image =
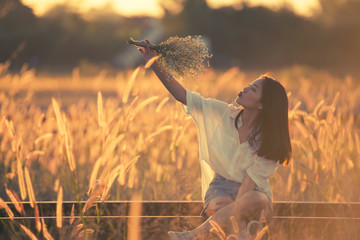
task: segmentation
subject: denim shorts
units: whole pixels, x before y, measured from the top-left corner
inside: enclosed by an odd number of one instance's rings
[[[215,176],[209,185],[209,187],[205,195],[204,204],[204,206],[200,214],[203,218],[207,219],[209,217],[205,212],[206,208],[210,201],[217,197],[222,196],[229,196],[234,200],[236,199],[241,183],[225,179],[225,178],[218,174],[215,174]],[[270,205],[270,206],[272,210],[272,204],[271,200],[269,201]]]

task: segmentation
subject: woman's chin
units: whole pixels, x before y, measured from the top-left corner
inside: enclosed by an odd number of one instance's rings
[[[241,105],[241,101],[238,96],[235,101],[238,105]]]

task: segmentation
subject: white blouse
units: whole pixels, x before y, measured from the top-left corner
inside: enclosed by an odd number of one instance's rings
[[[215,99],[209,98],[205,99],[200,94],[186,90],[186,98],[187,106],[182,105],[182,109],[186,114],[190,114],[197,126],[199,137],[199,152],[202,180],[202,199],[204,199],[208,187],[214,176],[215,172],[227,179],[241,183],[245,176],[245,172],[256,184],[255,189],[265,193],[270,200],[272,199],[272,191],[269,183],[269,179],[278,167],[279,163],[257,155],[254,149],[247,141],[240,144],[238,133],[235,127],[235,118],[242,109]],[[240,116],[238,126],[242,125]]]

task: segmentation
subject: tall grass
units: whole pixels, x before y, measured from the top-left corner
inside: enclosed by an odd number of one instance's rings
[[[93,78],[83,78],[79,75],[61,78],[38,76],[32,71],[23,70],[20,74],[8,73],[6,64],[1,66],[0,85],[0,143],[1,157],[0,178],[2,199],[14,202],[18,212],[23,211],[18,194],[22,200],[29,199],[36,213],[36,201],[58,199],[57,224],[58,236],[96,238],[100,227],[87,223],[82,216],[91,208],[96,208],[100,216],[102,210],[97,208],[96,200],[128,200],[140,193],[143,200],[200,200],[200,171],[198,159],[198,139],[195,124],[180,109],[180,104],[174,101],[154,75],[139,67],[135,71],[121,72],[112,78],[102,74]],[[275,200],[348,201],[360,201],[360,192],[354,190],[360,179],[360,142],[359,138],[360,120],[360,81],[347,77],[341,80],[324,72],[296,67],[279,71],[275,77],[283,83],[287,89],[290,103],[289,112],[294,159],[289,167],[280,167],[271,180]],[[197,82],[185,82],[184,86],[205,96],[233,103],[237,93],[259,75],[234,68],[224,72],[207,71]],[[61,200],[78,200],[81,219],[73,219],[64,227],[61,220]],[[53,232],[48,230],[41,215],[36,224],[38,233],[48,240]],[[13,235],[17,237],[27,235],[33,238],[29,229],[22,224],[12,229],[24,229]],[[67,90],[75,91],[79,96],[69,101]],[[80,95],[86,90],[91,92],[90,97],[84,98]],[[5,203],[1,201],[1,207],[9,211]],[[87,200],[83,207],[79,200]],[[53,95],[44,97],[49,90]]]

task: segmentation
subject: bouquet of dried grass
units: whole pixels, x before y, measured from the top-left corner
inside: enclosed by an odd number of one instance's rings
[[[205,68],[210,66],[209,59],[213,56],[208,53],[208,49],[204,42],[200,38],[202,37],[198,35],[196,36],[188,36],[184,38],[181,38],[177,36],[171,37],[167,40],[159,44],[155,44],[145,43],[140,41],[136,41],[132,39],[128,40],[128,44],[144,47],[149,47],[154,50],[157,54],[159,64],[161,68],[176,79],[189,79],[191,80],[198,79],[201,72],[205,70]]]

